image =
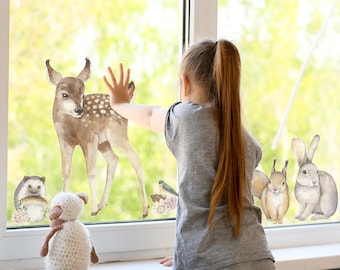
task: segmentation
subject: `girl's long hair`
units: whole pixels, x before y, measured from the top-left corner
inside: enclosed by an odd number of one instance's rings
[[[219,40],[218,42],[204,41],[193,45],[185,54],[182,61],[181,70],[183,74],[203,88],[209,90],[209,98],[215,105],[219,111],[220,142],[219,149],[219,159],[216,176],[211,191],[211,199],[208,220],[209,228],[213,228],[213,218],[217,207],[221,205],[226,205],[226,209],[234,229],[234,236],[238,237],[240,233],[244,209],[244,199],[247,188],[243,130],[241,118],[240,81],[241,64],[239,52],[234,44],[226,40]]]

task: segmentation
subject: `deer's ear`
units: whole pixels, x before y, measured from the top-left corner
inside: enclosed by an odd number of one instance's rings
[[[47,72],[47,77],[50,82],[55,85],[57,85],[60,81],[62,79],[62,75],[58,72],[53,69],[50,65],[50,61],[49,59],[44,63],[46,64]]]
[[[83,81],[84,82],[88,80],[90,76],[90,60],[87,58],[85,58],[86,62],[84,69],[81,71],[77,77],[79,79]]]

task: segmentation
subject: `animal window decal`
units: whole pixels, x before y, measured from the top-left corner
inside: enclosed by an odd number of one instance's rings
[[[41,222],[45,218],[48,205],[46,198],[46,190],[45,177],[35,176],[24,176],[17,186],[15,190],[14,197],[14,203],[15,211],[12,215],[12,221],[17,224],[29,223],[36,222]]]
[[[295,210],[295,219],[299,221],[304,221],[309,218],[312,220],[327,220],[335,214],[338,204],[338,194],[336,182],[332,176],[327,172],[320,170],[314,162],[313,164],[313,158],[320,140],[320,135],[315,135],[307,149],[303,140],[299,138],[293,138],[291,142],[291,147],[292,153],[298,165],[298,170],[296,176],[295,182],[292,181],[294,197],[298,205]],[[282,224],[285,216],[291,204],[291,198],[287,174],[288,159],[281,172],[275,170],[276,159],[274,159],[270,177],[259,170],[255,170],[253,176],[251,184],[251,194],[255,197],[259,199],[261,207],[268,221],[274,224]]]
[[[113,147],[125,155],[132,165],[137,175],[142,202],[142,218],[148,217],[148,204],[144,182],[142,165],[141,160],[129,141],[127,131],[127,127],[128,121],[117,113],[110,107],[108,94],[91,94],[85,95],[85,86],[84,82],[88,80],[90,75],[90,60],[86,57],[86,65],[77,77],[64,77],[52,68],[49,60],[46,60],[46,65],[49,81],[56,86],[54,103],[53,108],[53,121],[60,145],[62,164],[63,191],[69,191],[72,157],[75,146],[79,145],[83,151],[85,159],[87,176],[90,187],[92,203],[92,208],[91,215],[95,216],[103,208],[107,205],[116,168],[118,164],[118,156],[113,152],[112,147]],[[96,171],[96,158],[98,149],[107,162],[107,171],[105,185],[101,200],[97,204],[96,189],[97,182]],[[133,82],[128,85],[134,88]]]
[[[336,183],[331,175],[327,172],[318,169],[316,164],[312,162],[314,155],[319,143],[320,137],[321,136],[315,135],[307,149],[305,143],[300,139],[296,138],[292,140],[292,151],[299,166],[294,193],[299,205],[299,210],[296,219],[303,221],[311,215],[311,220],[327,219],[335,213],[338,203],[338,195]]]
[[[258,170],[254,171],[252,182],[252,194],[260,199],[262,209],[268,221],[272,222],[274,224],[278,223],[281,224],[286,213],[289,207],[290,201],[289,188],[286,182],[286,178],[288,161],[286,161],[284,166],[281,172],[276,171],[275,167],[276,163],[276,159],[274,159],[270,177],[269,178],[262,172]]]
[[[152,212],[157,216],[162,216],[166,215],[167,216],[172,212],[173,212],[177,209],[178,197],[178,193],[167,183],[164,180],[160,179],[158,185],[158,193],[154,194],[151,195],[152,203],[153,201]]]

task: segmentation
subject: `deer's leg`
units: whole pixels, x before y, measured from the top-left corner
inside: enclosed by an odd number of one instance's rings
[[[62,140],[59,141],[60,144],[62,168],[62,172],[63,186],[63,191],[65,192],[69,191],[70,180],[70,176],[72,163],[72,158],[74,150],[74,146],[71,146]]]
[[[107,170],[105,186],[101,201],[98,205],[98,211],[105,207],[107,204],[109,196],[113,181],[113,179],[115,172],[119,159],[117,155],[113,152],[110,144],[108,141],[102,142],[104,143],[99,144],[98,149],[102,154],[107,164]]]
[[[95,142],[89,142],[84,148],[82,145],[82,149],[84,154],[86,165],[86,171],[87,177],[89,184],[91,196],[91,203],[92,207],[91,214],[92,216],[97,215],[98,211],[96,193],[96,163],[97,157],[96,159],[97,151],[97,141]]]
[[[149,207],[146,192],[144,181],[142,164],[140,159],[128,140],[121,140],[119,144],[115,144],[115,146],[122,154],[126,156],[129,161],[134,169],[137,175],[140,191],[142,202],[142,208],[143,218],[147,217],[148,215],[148,209]]]

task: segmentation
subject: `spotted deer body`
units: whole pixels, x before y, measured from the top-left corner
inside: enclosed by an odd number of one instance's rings
[[[91,215],[95,215],[107,204],[115,172],[119,159],[117,155],[113,152],[112,147],[118,150],[129,160],[137,175],[142,201],[142,214],[145,218],[148,214],[148,205],[143,176],[141,160],[129,142],[127,131],[128,120],[122,117],[111,108],[109,100],[109,95],[103,94],[91,94],[85,95],[85,86],[84,82],[89,78],[90,72],[90,61],[86,58],[86,64],[84,68],[77,77],[63,77],[50,66],[49,60],[46,61],[46,65],[49,79],[52,84],[56,85],[55,97],[53,107],[53,120],[60,146],[61,153],[62,167],[63,191],[69,191],[69,187],[73,152],[76,146],[80,146],[84,155],[86,164],[86,172],[90,188],[92,203]],[[98,151],[102,154],[107,164],[107,172],[105,185],[101,201],[97,204],[96,191],[96,163]]]

